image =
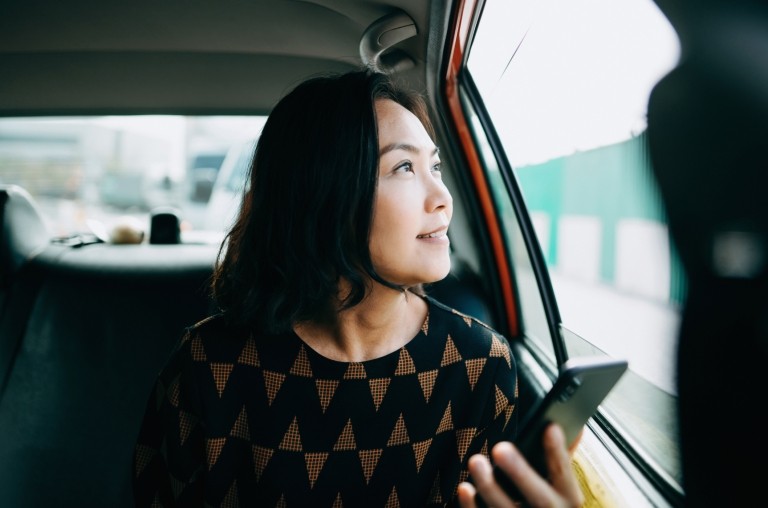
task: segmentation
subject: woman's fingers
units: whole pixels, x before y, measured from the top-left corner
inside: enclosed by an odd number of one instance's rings
[[[526,506],[537,507],[578,507],[582,505],[584,500],[578,481],[572,469],[570,454],[566,446],[564,434],[558,425],[552,424],[547,427],[543,436],[543,443],[549,475],[548,479],[541,477],[528,463],[516,447],[508,442],[498,443],[492,450],[493,461],[515,484],[524,498]]]
[[[526,506],[539,507],[550,507],[559,506],[558,501],[559,497],[551,485],[530,466],[516,447],[508,442],[500,442],[492,449],[492,457],[494,462],[512,481],[517,487],[525,500]]]
[[[476,495],[480,496],[486,505],[495,508],[512,508],[520,505],[517,501],[524,501],[525,506],[537,508],[553,508],[557,507],[572,508],[581,506],[585,500],[571,465],[571,454],[566,445],[562,429],[556,423],[547,427],[542,437],[549,477],[544,479],[531,467],[516,447],[509,442],[500,442],[493,447],[491,454],[494,462],[502,474],[507,476],[520,492],[522,499],[512,499],[499,484],[494,476],[493,466],[485,456],[479,454],[470,457],[468,466],[474,485],[467,482],[461,484],[458,491],[460,507],[465,508],[476,508],[481,502],[476,500]]]
[[[564,433],[558,425],[552,424],[545,429],[543,441],[550,482],[557,492],[574,506],[581,506],[584,501],[583,494],[571,464],[571,451],[566,446]]]
[[[478,508],[474,500],[476,494],[476,490],[472,484],[468,482],[461,482],[458,487],[458,496],[459,504],[461,508]]]
[[[493,470],[492,466],[487,458],[483,455],[477,454],[470,458],[468,464],[469,473],[473,480],[474,486],[474,490],[482,497],[482,501],[488,506],[495,508],[513,508],[517,505],[504,491],[494,479]],[[462,507],[472,507],[477,506],[473,499],[472,504],[462,504]]]

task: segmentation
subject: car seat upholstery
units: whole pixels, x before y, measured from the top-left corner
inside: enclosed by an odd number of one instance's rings
[[[20,320],[8,318],[15,315],[25,314],[36,287],[36,278],[22,275],[29,261],[48,244],[49,234],[42,218],[32,198],[27,191],[17,185],[0,185],[0,394],[14,356],[22,324]]]
[[[2,289],[6,297],[0,316],[0,350],[5,356],[0,401],[0,497],[2,506],[25,507],[52,506],[132,506],[130,467],[133,447],[151,386],[184,328],[209,314],[212,309],[206,288],[218,247],[214,245],[171,245],[51,244],[41,224],[34,225],[33,203],[25,191],[3,188]]]
[[[37,207],[29,193],[21,187],[16,185],[0,185],[0,254],[0,288],[7,289],[12,283],[15,276],[27,260],[48,243],[50,235]]]

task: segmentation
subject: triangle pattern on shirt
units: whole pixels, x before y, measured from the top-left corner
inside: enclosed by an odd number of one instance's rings
[[[443,416],[435,434],[439,434],[448,431],[453,430],[453,424],[451,410],[451,402],[449,401]]]
[[[248,419],[245,406],[243,406],[240,413],[231,430],[230,435],[231,436],[246,440],[250,440],[250,433],[249,428]]]
[[[221,503],[221,506],[232,507],[238,507],[239,505],[238,497],[237,480],[235,479],[227,493]]]
[[[456,484],[455,483],[453,494],[454,498],[457,495],[458,491],[458,485],[462,482],[467,481],[469,477],[469,473],[467,469],[462,469],[459,474],[459,477]]]
[[[206,456],[208,468],[209,472],[212,467],[217,461],[219,457],[224,445],[227,439],[223,437],[221,438],[215,438],[207,439],[206,446]]]
[[[449,334],[447,339],[446,344],[440,366],[442,367],[456,363],[462,361],[462,358],[457,349]]]
[[[476,432],[477,428],[465,428],[463,429],[457,429],[456,433],[457,447],[459,458],[459,460],[463,461],[466,455],[467,451]]]
[[[385,508],[399,508],[400,506],[399,500],[397,496],[396,487],[393,486],[392,492],[391,492],[387,502],[385,506]]]
[[[219,396],[221,398],[230,374],[234,366],[232,363],[219,363],[211,362],[210,366]]]
[[[332,506],[332,508],[343,508],[343,505],[341,495],[342,494],[338,493]]]
[[[510,352],[509,348],[505,347],[499,338],[494,334],[492,336],[491,348],[488,357],[501,357],[505,358],[509,368],[511,369],[511,361]]]
[[[363,472],[367,485],[377,465],[383,450],[381,449],[372,449],[370,450],[360,450],[358,453],[360,459]]]
[[[180,346],[184,345],[187,342],[192,338],[193,334],[191,330],[187,329],[183,334],[180,342]]]
[[[156,452],[155,448],[139,444],[135,447],[134,452],[135,472],[135,476],[138,477],[147,465],[152,459],[155,456]]]
[[[410,355],[404,347],[400,349],[400,354],[398,364],[394,374],[395,376],[399,376],[412,374],[416,373],[416,368],[414,363]]]
[[[371,393],[372,398],[377,412],[383,399],[385,395],[390,382],[392,378],[374,378],[369,380],[369,385]]]
[[[423,344],[417,341],[377,362],[323,362],[310,348],[288,332],[281,342],[255,331],[251,337],[221,321],[192,335],[175,364],[156,383],[156,394],[162,394],[162,414],[175,419],[170,438],[136,451],[134,469],[138,481],[145,483],[158,464],[160,450],[148,450],[166,445],[170,451],[182,443],[184,456],[189,454],[195,441],[196,474],[192,477],[177,465],[165,475],[167,497],[171,499],[172,477],[182,478],[180,500],[191,493],[192,480],[216,479],[216,489],[207,489],[205,502],[218,506],[225,494],[234,502],[269,497],[269,504],[291,504],[310,500],[324,506],[350,504],[364,490],[374,505],[383,506],[390,502],[409,505],[434,502],[440,505],[449,502],[470,453],[489,455],[492,445],[516,425],[514,358],[508,371],[502,364],[512,353],[505,338],[472,318],[469,323],[434,304],[422,323]],[[219,408],[210,433],[197,415],[200,397],[204,408]],[[236,462],[246,468],[244,475],[225,472]],[[186,377],[191,368],[203,381]],[[355,455],[360,462],[361,475],[353,464]],[[413,391],[417,379],[423,398]],[[390,476],[390,466],[399,470],[397,477]],[[272,424],[262,426],[259,418],[268,418]],[[352,467],[351,471],[336,472],[337,467]],[[373,406],[366,400],[366,383]],[[385,469],[377,473],[379,462]]]
[[[270,407],[279,391],[286,376],[281,373],[265,370],[264,369],[263,374],[265,383],[265,387],[267,394]]]
[[[427,453],[432,442],[432,438],[420,442],[416,442],[412,444],[413,449],[417,467],[417,473],[419,472]]]
[[[254,466],[254,470],[257,481],[259,480],[265,469],[274,452],[272,448],[267,448],[256,445],[252,445],[252,450]]]
[[[276,503],[276,508],[287,508],[287,504],[285,499],[285,495],[283,494],[282,494],[278,501],[277,505]]]
[[[365,379],[367,376],[364,365],[359,362],[353,362],[349,364],[349,365],[343,377],[345,379]]]
[[[174,407],[178,408],[179,406],[180,385],[179,381],[180,377],[180,374],[174,378],[174,379],[171,383],[167,393],[168,399]]]
[[[305,460],[310,484],[310,488],[314,488],[314,484],[318,477],[329,454],[324,452],[317,453],[305,453]]]
[[[312,378],[313,375],[309,360],[303,343],[299,349],[299,351],[293,365],[290,370],[289,373],[293,375],[304,377]]]
[[[349,450],[353,450],[357,448],[354,435],[353,430],[351,419],[349,419],[344,427],[335,444],[332,451]]]
[[[169,474],[172,492],[173,494],[174,500],[178,500],[179,497],[186,487],[187,483],[177,479],[173,474]],[[157,506],[162,506],[158,501]]]
[[[504,429],[507,426],[513,413],[515,406],[510,404],[505,409],[505,422]]]
[[[475,385],[478,379],[482,372],[484,366],[486,362],[486,358],[479,358],[475,359],[470,359],[465,361],[467,372],[471,389],[474,390]]]
[[[179,421],[180,443],[182,447],[189,436],[195,423],[196,423],[195,418],[192,414],[184,411],[179,411]]]
[[[194,361],[203,362],[207,362],[207,357],[204,350],[201,338],[197,336],[191,341],[191,356]]]
[[[422,389],[425,400],[428,403],[435,384],[439,369],[433,369],[435,370],[426,371],[418,373],[418,379]]]
[[[498,418],[498,416],[502,413],[509,403],[508,398],[504,394],[502,390],[495,384],[495,408],[494,419]]]
[[[300,434],[296,417],[294,417],[279,446],[279,450],[302,451],[302,447]]]
[[[323,413],[325,413],[340,381],[334,380],[330,380],[316,379],[315,382],[319,399]]]
[[[387,443],[387,447],[400,445],[404,444],[408,444],[410,441],[407,430],[402,413],[401,412],[398,419]]]
[[[472,326],[472,318],[455,309],[452,309],[452,313],[462,317],[463,321],[467,324],[468,328]]]
[[[260,365],[257,349],[253,338],[252,336],[247,339],[246,343],[237,360],[237,364],[250,365],[248,366],[259,367]]]
[[[440,475],[438,471],[431,487],[429,496],[428,503],[433,504],[442,504],[443,500],[441,494],[441,484]]]

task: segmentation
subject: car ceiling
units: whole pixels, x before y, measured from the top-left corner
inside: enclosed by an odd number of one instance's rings
[[[361,65],[360,43],[367,28],[381,18],[398,12],[407,14],[415,23],[417,35],[393,46],[394,54],[415,64],[401,75],[414,89],[426,88],[425,63],[437,58],[427,52],[440,48],[448,22],[443,1],[386,0],[163,0],[159,1],[11,0],[0,3],[0,116],[139,113],[225,114],[265,114],[286,91],[306,77],[318,73],[350,70]]]

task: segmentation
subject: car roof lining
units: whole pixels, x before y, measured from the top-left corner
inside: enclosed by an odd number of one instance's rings
[[[393,49],[405,53],[416,65],[399,75],[413,88],[423,90],[428,35],[434,30],[429,21],[429,3],[401,0],[392,7],[370,0],[247,0],[194,1],[176,0],[107,3],[90,0],[40,0],[30,3],[14,1],[0,3],[0,74],[12,78],[0,80],[0,116],[142,113],[217,114],[266,114],[282,95],[301,80],[321,72],[342,72],[361,66],[360,42],[366,29],[382,17],[396,13],[398,8],[413,19],[420,35],[400,42]],[[319,30],[316,23],[319,17],[327,29]]]

